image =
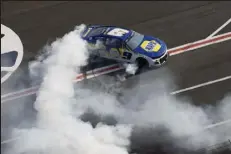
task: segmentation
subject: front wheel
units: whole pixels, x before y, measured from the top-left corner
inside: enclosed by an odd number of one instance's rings
[[[143,71],[148,69],[149,67],[149,65],[146,59],[142,58],[138,58],[135,62],[135,63],[138,67],[137,71],[136,71],[135,75],[142,73]]]

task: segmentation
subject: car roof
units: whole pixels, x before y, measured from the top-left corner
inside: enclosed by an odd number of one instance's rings
[[[97,25],[90,25],[92,26],[88,26],[87,29],[91,29],[90,31],[87,35],[87,37],[101,37],[116,38],[120,39],[124,41],[125,40],[130,36],[131,36],[132,32],[133,31],[126,28],[114,26]],[[126,31],[125,35],[120,36],[118,35],[117,35],[112,34],[117,31],[117,32],[121,30],[122,31]]]

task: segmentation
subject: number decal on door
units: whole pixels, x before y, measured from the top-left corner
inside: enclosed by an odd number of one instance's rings
[[[124,52],[123,55],[122,59],[123,58],[129,60],[131,59],[132,55],[132,53],[128,52]]]

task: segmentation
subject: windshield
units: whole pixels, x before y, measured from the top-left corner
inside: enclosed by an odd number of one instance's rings
[[[128,42],[127,40],[127,44],[131,49],[132,50],[133,50],[139,46],[143,40],[144,39],[144,35],[141,34],[134,31],[133,30],[133,34],[131,38],[129,38]]]

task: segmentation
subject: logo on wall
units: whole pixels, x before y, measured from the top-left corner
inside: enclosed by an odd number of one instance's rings
[[[12,30],[8,27],[1,24],[1,84],[7,80],[11,75],[14,71],[15,72],[21,63],[23,58],[23,45],[18,35]]]

